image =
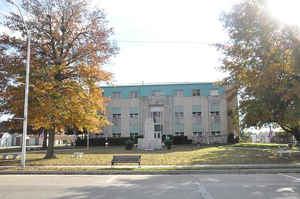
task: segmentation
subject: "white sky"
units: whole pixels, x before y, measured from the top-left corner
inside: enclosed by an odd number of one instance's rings
[[[215,48],[207,45],[209,43],[221,42],[226,40],[226,35],[223,30],[222,26],[218,19],[221,12],[230,10],[233,4],[239,2],[239,0],[212,0],[208,1],[190,0],[130,0],[126,1],[118,0],[98,0],[96,4],[99,8],[104,8],[111,25],[114,29],[116,34],[115,37],[119,42],[120,51],[119,55],[112,60],[112,64],[107,65],[105,68],[114,73],[114,80],[116,84],[136,83],[147,82],[203,82],[220,80],[226,75],[216,69],[220,64],[220,55]],[[286,23],[299,24],[300,12],[300,0],[269,0],[269,5],[271,14]],[[129,43],[124,41],[175,41],[179,43]]]
[[[109,21],[109,26],[113,27],[115,32],[114,40],[116,39],[120,48],[119,54],[111,60],[111,64],[106,65],[104,68],[109,71],[114,73],[114,83],[119,84],[149,82],[209,82],[223,79],[226,74],[216,70],[220,63],[220,55],[214,47],[207,45],[210,43],[222,42],[226,40],[226,35],[223,30],[221,23],[218,19],[222,11],[228,11],[236,3],[241,0],[213,0],[207,1],[191,0],[98,0],[93,0],[95,5],[104,9]],[[300,12],[298,12],[300,5],[300,0],[267,0],[269,3],[270,13],[275,17],[286,23],[299,24]],[[9,9],[16,9],[8,5],[5,0],[0,0],[0,14],[6,13]],[[151,43],[151,41],[169,41],[172,43]],[[143,41],[146,43],[135,43],[131,41]]]
[[[149,82],[209,82],[219,80],[226,76],[222,72],[218,72],[216,68],[219,64],[220,55],[215,48],[207,45],[209,43],[221,42],[226,40],[226,36],[218,19],[222,11],[228,11],[233,5],[241,0],[212,0],[208,1],[192,0],[100,0],[94,0],[96,6],[105,9],[110,26],[114,28],[115,32],[114,38],[118,41],[120,49],[119,55],[113,58],[110,64],[106,65],[105,69],[114,73],[114,83],[119,84]],[[286,23],[295,24],[299,24],[300,14],[299,10],[300,6],[300,0],[268,0],[269,4],[270,12],[273,16]],[[9,9],[15,9],[7,4],[4,0],[0,0],[0,14],[5,14]],[[129,43],[124,41],[173,41],[179,43]]]

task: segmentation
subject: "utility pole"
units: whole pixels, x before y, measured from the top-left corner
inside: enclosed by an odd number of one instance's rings
[[[29,82],[30,64],[30,56],[31,34],[24,20],[24,18],[19,7],[16,3],[11,0],[7,0],[7,2],[13,5],[17,8],[20,15],[25,28],[27,33],[27,51],[26,70],[26,75],[25,90],[24,109],[23,131],[22,147],[21,166],[23,168],[25,168],[26,154],[26,146],[27,128],[28,110],[28,102],[29,86]]]

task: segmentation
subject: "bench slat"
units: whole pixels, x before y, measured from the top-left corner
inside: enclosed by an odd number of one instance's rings
[[[114,165],[114,163],[138,163],[140,167],[141,156],[140,155],[138,156],[113,156],[113,158],[111,162],[112,165]]]

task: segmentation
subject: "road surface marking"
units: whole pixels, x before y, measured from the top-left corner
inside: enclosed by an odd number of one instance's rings
[[[277,174],[283,176],[284,176],[288,178],[290,178],[296,181],[296,182],[300,182],[300,178],[299,178],[292,176],[284,174]]]
[[[114,184],[113,183],[113,181],[120,176],[116,175],[113,175],[115,176],[111,176],[107,181],[106,179],[106,183]]]

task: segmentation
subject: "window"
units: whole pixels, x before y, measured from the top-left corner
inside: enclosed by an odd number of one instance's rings
[[[161,96],[161,91],[157,90],[153,90],[152,92],[152,96]]]
[[[134,132],[130,132],[130,137],[135,137],[133,138],[138,137],[138,133]]]
[[[219,116],[219,111],[212,111],[214,112],[210,112],[211,116]]]
[[[195,118],[201,118],[202,113],[200,112],[192,112],[192,117]]]
[[[200,89],[195,89],[192,91],[192,95],[195,96],[200,96]]]
[[[121,133],[112,133],[112,137],[115,138],[120,138],[121,137]]]
[[[137,119],[138,117],[138,113],[132,113],[128,115],[130,116],[129,117],[132,119]]]
[[[162,127],[163,129],[162,125],[158,124],[155,124],[154,127],[154,131],[162,131]]]
[[[183,119],[184,117],[184,112],[175,112],[175,118],[178,119]]]
[[[119,125],[121,120],[121,114],[113,114],[112,117],[112,121],[115,125]]]
[[[210,112],[210,115],[212,119],[216,119],[220,118],[220,114],[219,111],[212,111],[214,112]]]
[[[210,92],[210,96],[218,96],[219,94],[219,90],[217,89],[211,89]]]
[[[112,98],[120,98],[120,92],[113,92],[112,94]]]
[[[197,131],[195,132],[193,132],[193,136],[200,136],[198,137],[203,136],[203,133],[198,131]]]
[[[137,98],[138,96],[138,92],[136,91],[131,91],[130,94],[130,96],[128,97],[133,98]]]
[[[154,124],[160,124],[161,122],[161,112],[153,112],[151,113],[152,115],[152,119],[153,117]]]
[[[181,90],[174,90],[174,96],[184,96],[184,90],[180,89]]]
[[[175,132],[175,135],[178,136],[184,136],[184,132]]]
[[[120,120],[121,118],[121,114],[113,114],[113,119],[116,120]]]
[[[221,132],[219,131],[213,131],[210,133],[214,136],[220,136],[221,134]]]

